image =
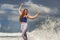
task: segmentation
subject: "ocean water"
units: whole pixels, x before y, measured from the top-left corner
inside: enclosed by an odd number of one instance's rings
[[[40,21],[40,23],[38,23],[39,21],[37,21],[37,25],[34,26],[33,23],[32,23],[33,26],[30,26],[30,28],[32,28],[29,33],[29,31],[27,32],[28,40],[60,40],[60,18],[56,18],[56,17],[46,17],[46,16],[44,18],[41,18],[44,19],[43,21]],[[12,37],[0,37],[1,38],[1,40],[4,40],[5,39],[7,40],[9,39],[9,40],[23,40],[21,36],[21,32],[19,33],[17,32],[17,33],[10,33],[10,34],[8,34],[6,33],[6,35],[8,35],[8,36],[12,36]],[[33,27],[35,27],[34,29]],[[16,36],[15,38],[14,36]],[[42,16],[39,17],[41,19],[40,17]],[[45,18],[45,19],[44,18]],[[17,33],[18,33],[18,34]],[[19,37],[20,36],[20,37]]]
[[[38,10],[40,12],[40,16],[37,17],[36,19],[28,19],[28,27],[30,27],[28,29],[27,35],[28,35],[28,40],[60,40],[60,16],[59,16],[58,9],[54,7],[52,8],[43,5],[43,4],[39,4],[39,5],[35,4],[32,1],[29,0],[30,1],[24,2],[24,7],[21,9],[28,8],[29,12],[30,15],[35,15]],[[5,34],[3,35],[3,33],[6,33],[6,35],[9,35],[9,36],[17,36],[17,37],[6,37],[6,36],[5,37],[0,37],[0,40],[23,40],[20,34],[21,33],[21,30],[20,30],[19,14],[17,10],[18,10],[19,4],[3,3],[0,4],[0,33],[2,33],[3,36],[5,35]],[[7,34],[7,33],[12,33],[12,34]],[[18,35],[16,34],[19,33]],[[9,2],[11,2],[10,0]],[[20,35],[20,37],[18,35]],[[13,2],[12,3],[13,3]],[[0,34],[1,35],[1,34]]]

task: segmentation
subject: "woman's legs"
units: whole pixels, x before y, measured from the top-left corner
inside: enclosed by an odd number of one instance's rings
[[[23,24],[21,24],[22,36],[24,40],[27,40],[27,33],[26,33],[28,28],[27,25],[27,23]]]
[[[26,29],[22,31],[22,36],[24,40],[27,40],[27,32],[26,34],[27,30],[28,29]]]

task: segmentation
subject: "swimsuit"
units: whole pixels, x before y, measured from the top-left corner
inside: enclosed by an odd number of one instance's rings
[[[22,20],[22,22],[27,22],[27,18],[25,17],[23,17]]]
[[[27,18],[25,17],[23,17],[22,20],[23,23],[21,23],[21,30],[23,31],[27,29],[28,29],[27,24]]]

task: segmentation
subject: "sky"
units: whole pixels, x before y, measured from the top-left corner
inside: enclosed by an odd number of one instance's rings
[[[41,16],[51,16],[51,17],[57,17],[57,18],[60,18],[60,0],[0,0],[0,32],[19,32],[20,31],[20,23],[19,23],[19,13],[18,13],[18,9],[21,3],[24,3],[24,5],[22,9],[24,9],[24,8],[28,8],[29,12],[30,15],[35,15],[38,10],[41,13]],[[33,20],[29,20],[28,24],[29,23],[29,27],[35,25],[35,26],[39,24],[40,21],[38,17],[37,19],[34,19],[34,21]],[[30,30],[36,29],[33,27]],[[36,21],[38,24],[36,24]],[[31,24],[33,22],[33,24]],[[28,5],[26,6],[26,5]],[[31,21],[32,21],[32,22]],[[39,22],[38,21],[39,21]]]

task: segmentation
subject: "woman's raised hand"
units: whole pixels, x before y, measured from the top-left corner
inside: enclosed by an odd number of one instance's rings
[[[24,3],[21,3],[21,7],[23,4]]]
[[[40,12],[38,10],[37,13],[38,17],[40,14]]]

